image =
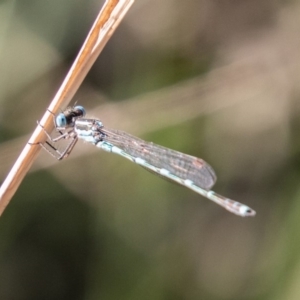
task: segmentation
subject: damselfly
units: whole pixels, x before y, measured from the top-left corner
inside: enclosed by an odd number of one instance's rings
[[[253,216],[257,213],[248,206],[222,196],[209,189],[216,183],[216,176],[214,171],[210,165],[201,159],[166,148],[143,140],[121,131],[107,128],[103,126],[102,122],[96,119],[90,119],[84,118],[85,114],[85,109],[81,106],[76,106],[72,108],[68,108],[57,116],[53,115],[55,127],[59,134],[57,138],[53,138],[45,131],[49,140],[41,146],[53,156],[59,160],[68,157],[79,138],[108,152],[115,153],[155,173],[186,187],[196,192],[218,204],[234,214],[241,216]],[[63,139],[70,139],[64,151],[60,151],[53,144]]]

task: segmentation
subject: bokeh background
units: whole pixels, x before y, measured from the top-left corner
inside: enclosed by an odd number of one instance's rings
[[[238,300],[249,299],[295,300],[300,298],[300,138],[300,17],[300,1],[250,0],[137,0],[96,62],[73,101],[86,107],[89,116],[101,119],[106,126],[123,130],[142,138],[204,159],[213,166],[218,176],[215,191],[253,207],[257,212],[256,218],[243,218],[233,215],[211,202],[187,189],[170,183],[117,156],[99,151],[90,145],[79,142],[68,159],[59,163],[46,153],[41,153],[0,220],[0,300],[55,299],[89,300],[102,299]],[[1,0],[0,8],[0,180],[3,181],[64,78],[104,1],[100,0]]]

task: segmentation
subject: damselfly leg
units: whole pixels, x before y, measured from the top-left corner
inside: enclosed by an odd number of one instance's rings
[[[39,143],[39,145],[54,157],[58,160],[61,160],[65,158],[70,154],[78,140],[77,134],[74,130],[75,119],[85,116],[85,109],[81,106],[76,106],[72,108],[68,108],[64,111],[55,116],[55,114],[49,110],[48,111],[53,115],[53,119],[55,128],[55,130],[59,135],[53,138],[42,125],[38,121],[38,125],[42,128],[46,135],[48,139],[45,143]],[[59,142],[65,140],[69,140],[65,146],[63,150],[59,150],[57,146]]]

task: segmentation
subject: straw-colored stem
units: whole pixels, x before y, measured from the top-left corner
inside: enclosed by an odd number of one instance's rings
[[[123,18],[135,0],[107,0],[99,14],[82,47],[69,72],[48,108],[52,112],[56,113],[59,108],[67,106],[76,92],[91,67],[118,25]],[[2,214],[11,199],[40,151],[40,147],[38,143],[46,141],[46,136],[40,126],[37,126],[29,140],[0,188],[0,215]],[[39,123],[50,133],[53,129],[53,115],[47,110]]]

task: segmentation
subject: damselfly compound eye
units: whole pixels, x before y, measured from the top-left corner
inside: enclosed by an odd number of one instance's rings
[[[56,117],[55,120],[57,128],[58,127],[66,127],[67,123],[67,121],[66,117],[63,113],[59,113]]]
[[[75,109],[73,110],[78,112],[78,117],[80,114],[82,118],[83,117],[86,115],[86,112],[83,106],[76,106],[73,108]]]

